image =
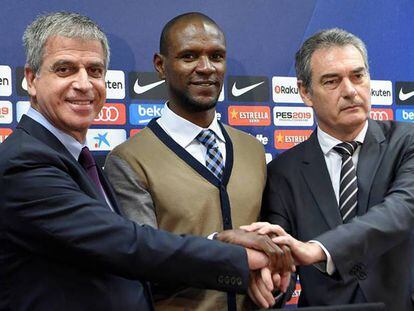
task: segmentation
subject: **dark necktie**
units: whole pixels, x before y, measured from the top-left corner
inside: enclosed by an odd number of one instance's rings
[[[196,140],[197,140],[206,147],[207,151],[206,158],[206,167],[221,181],[224,168],[224,164],[223,157],[219,149],[215,136],[214,132],[210,130],[203,130],[197,135]]]
[[[344,142],[337,145],[334,148],[332,148],[342,156],[342,162],[340,178],[340,183],[339,202],[340,212],[344,223],[348,222],[351,219],[356,215],[357,205],[357,201],[358,189],[356,171],[354,164],[352,160],[352,156],[355,151],[360,143],[354,141],[350,142]]]
[[[83,147],[81,152],[79,156],[79,160],[78,161],[85,170],[87,174],[91,179],[97,187],[102,195],[105,197],[103,188],[100,182],[97,166],[95,161],[91,153],[88,148],[87,146]]]

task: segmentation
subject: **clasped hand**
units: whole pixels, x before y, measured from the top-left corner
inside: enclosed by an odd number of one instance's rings
[[[252,300],[260,307],[267,308],[274,305],[275,301],[273,294],[274,291],[278,290],[283,293],[286,292],[290,282],[290,274],[296,270],[289,246],[283,245],[278,245],[274,243],[269,235],[259,233],[251,227],[245,226],[246,229],[238,229],[228,230],[218,233],[215,239],[225,242],[240,245],[246,247],[250,274],[250,281],[248,293]]]

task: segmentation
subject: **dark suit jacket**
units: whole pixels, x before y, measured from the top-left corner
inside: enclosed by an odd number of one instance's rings
[[[246,252],[240,247],[196,237],[178,236],[146,226],[140,226],[111,211],[83,169],[56,137],[42,126],[25,115],[13,133],[0,147],[0,310],[149,310],[151,303],[140,280],[156,281],[244,293],[248,284],[248,273]],[[103,178],[104,187],[115,210],[118,211],[113,191]]]
[[[313,266],[299,267],[302,290],[299,306],[354,303],[354,295],[358,285],[368,302],[384,302],[389,310],[411,310],[410,293],[410,271],[413,262],[411,245],[409,239],[414,223],[414,128],[412,124],[392,122],[379,122],[370,120],[365,140],[360,151],[357,169],[358,183],[358,216],[346,225],[342,224],[338,206],[324,158],[315,131],[307,141],[285,152],[270,163],[268,167],[268,181],[265,193],[263,215],[266,220],[282,226],[294,237],[303,241],[318,240],[327,248],[337,269],[335,274],[331,276],[321,272]]]

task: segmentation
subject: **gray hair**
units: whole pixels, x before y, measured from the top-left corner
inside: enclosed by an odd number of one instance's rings
[[[36,73],[38,73],[41,67],[43,61],[44,49],[48,38],[52,36],[62,36],[68,38],[78,38],[86,40],[96,40],[101,42],[105,58],[105,65],[107,69],[109,64],[110,52],[107,37],[95,22],[88,17],[76,13],[64,12],[57,12],[39,16],[26,28],[23,37],[23,42],[26,52],[26,64]]]
[[[302,81],[304,87],[309,90],[312,83],[311,76],[312,76],[311,67],[311,58],[315,50],[339,46],[340,47],[348,45],[353,45],[361,53],[367,73],[369,73],[368,57],[366,47],[363,41],[353,34],[338,28],[333,28],[331,29],[323,30],[315,34],[306,40],[296,54],[295,59],[295,66],[297,79]]]

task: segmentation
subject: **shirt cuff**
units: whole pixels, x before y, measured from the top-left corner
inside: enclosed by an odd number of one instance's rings
[[[314,240],[310,240],[309,243],[315,243],[319,245],[321,247],[325,254],[327,259],[326,262],[319,263],[313,265],[321,271],[326,273],[331,276],[335,272],[336,268],[331,256],[327,249],[318,241]]]
[[[215,240],[218,233],[219,232],[213,232],[215,233],[211,233],[211,234],[207,236],[207,239],[211,240]]]

